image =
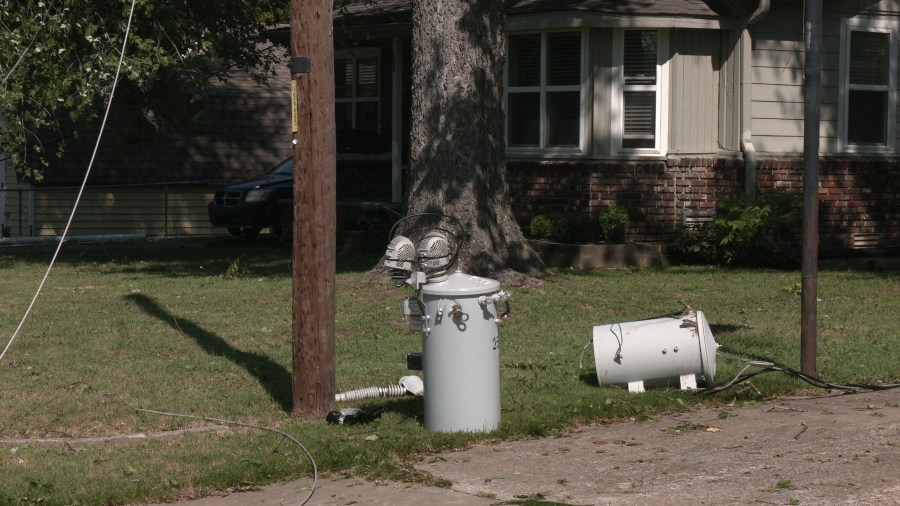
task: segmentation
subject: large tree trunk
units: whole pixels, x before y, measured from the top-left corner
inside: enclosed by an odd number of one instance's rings
[[[510,269],[529,274],[548,273],[547,268],[528,243],[512,215],[506,179],[502,78],[505,55],[503,34],[504,12],[502,0],[416,0],[413,4],[412,116],[408,216],[420,213],[440,213],[452,216],[461,222],[466,232],[459,258],[461,267],[469,273],[494,276]]]

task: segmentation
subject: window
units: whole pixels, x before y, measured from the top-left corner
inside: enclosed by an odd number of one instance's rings
[[[335,57],[335,99],[336,127],[340,129],[351,128],[380,132],[379,114],[380,110],[379,93],[380,87],[379,70],[379,59],[377,49],[371,49],[358,51],[337,53]]]
[[[657,30],[631,29],[615,31],[613,60],[616,76],[612,87],[613,147],[614,152],[636,152],[663,153],[666,148],[663,135],[666,117],[666,105],[664,89],[667,82],[664,61],[665,32]]]
[[[507,145],[511,150],[547,150],[581,152],[585,143],[584,110],[586,91],[584,70],[583,31],[565,31],[509,35],[508,41],[508,57],[506,77]]]
[[[838,118],[838,151],[855,152],[893,151],[895,144],[896,89],[896,62],[897,28],[895,23],[855,18],[844,20],[841,32],[841,81]]]

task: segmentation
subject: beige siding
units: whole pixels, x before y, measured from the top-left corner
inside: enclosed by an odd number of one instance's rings
[[[774,2],[770,13],[757,25],[750,29],[753,38],[752,91],[752,122],[753,142],[758,151],[774,153],[800,153],[803,149],[803,110],[804,98],[803,85],[804,57],[802,31],[803,16],[802,2]],[[820,152],[829,153],[837,150],[837,120],[840,49],[840,28],[842,18],[858,15],[887,16],[900,10],[900,0],[874,2],[860,10],[858,3],[833,1],[824,3],[823,21],[822,52],[823,66],[821,76],[820,105]]]
[[[590,64],[593,79],[592,152],[596,155],[607,155],[612,152],[611,141],[611,105],[612,96],[610,84],[613,78],[612,65],[612,30],[606,29],[595,29],[590,31]]]
[[[213,227],[209,224],[206,207],[211,199],[214,188],[204,187],[154,186],[150,187],[133,187],[88,189],[80,200],[78,209],[69,231],[69,235],[144,234],[150,236],[177,235],[206,235],[222,233],[222,229]],[[64,230],[77,194],[77,189],[56,189],[40,188],[34,192],[34,214],[35,226],[34,235],[60,235]]]
[[[751,28],[752,52],[751,128],[754,146],[760,152],[791,152],[802,151],[803,141],[803,73],[804,59],[802,35],[802,25],[803,15],[801,6],[775,1],[768,15],[757,25]],[[800,115],[797,119],[798,108]]]
[[[670,153],[695,153],[716,151],[718,147],[718,100],[720,48],[719,42],[720,32],[711,30],[672,30],[670,37],[671,58],[670,63],[671,99],[670,128]]]
[[[718,122],[720,147],[725,150],[738,151],[740,147],[741,104],[740,100],[741,86],[740,76],[741,70],[741,59],[740,32],[736,31],[723,32],[720,44],[722,55],[719,76],[720,85],[719,94],[719,117]]]

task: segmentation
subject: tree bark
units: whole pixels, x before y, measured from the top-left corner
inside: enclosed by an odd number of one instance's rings
[[[459,257],[460,267],[472,274],[495,275],[512,270],[532,275],[550,272],[528,243],[512,214],[506,176],[502,79],[505,57],[505,46],[503,34],[504,10],[502,0],[417,0],[413,5],[412,114],[408,216],[423,213],[441,213],[458,219],[466,230]]]

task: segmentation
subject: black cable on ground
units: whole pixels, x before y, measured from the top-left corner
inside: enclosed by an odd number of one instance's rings
[[[318,476],[316,463],[312,455],[307,448],[291,435],[279,430],[264,426],[228,420],[192,415],[159,411],[150,409],[136,408],[138,412],[150,413],[158,415],[196,419],[228,425],[237,426],[262,430],[277,434],[289,440],[299,447],[307,456],[312,466],[313,474],[313,483],[307,497],[299,506],[304,506],[311,500],[316,489]]]
[[[881,391],[900,387],[898,383],[881,385],[856,383],[842,384],[832,383],[817,377],[808,375],[789,367],[781,365],[769,360],[758,360],[722,352],[720,350],[719,354],[726,357],[742,361],[749,364],[734,377],[736,378],[722,384],[697,391],[703,394],[710,394],[722,391],[758,375],[773,372],[781,372],[819,388],[841,390],[853,392],[860,391]],[[763,368],[745,374],[746,369],[754,366]]]

